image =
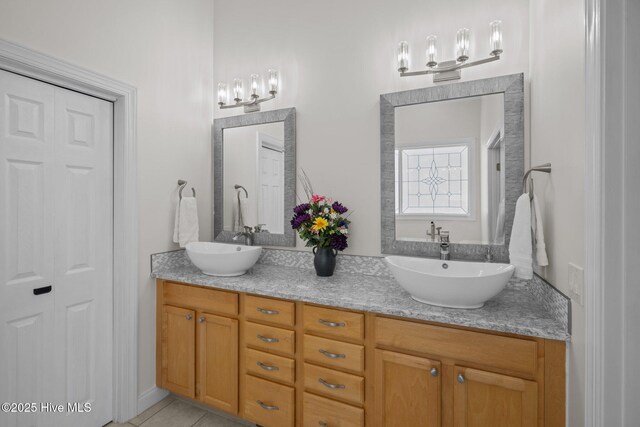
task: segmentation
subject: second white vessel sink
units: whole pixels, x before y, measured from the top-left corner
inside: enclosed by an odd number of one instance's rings
[[[503,290],[514,272],[515,267],[508,264],[456,261],[419,258],[399,256],[389,256],[385,259],[392,273],[402,288],[409,292],[412,298],[420,302],[438,306],[457,308],[478,308],[483,306],[486,301],[494,297]]]
[[[213,276],[237,276],[242,275],[257,262],[262,251],[262,247],[212,242],[191,242],[186,245],[186,251],[193,264],[197,267],[205,274]]]

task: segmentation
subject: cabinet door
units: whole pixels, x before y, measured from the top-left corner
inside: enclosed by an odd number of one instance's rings
[[[233,414],[237,414],[238,406],[238,320],[203,313],[199,313],[198,317],[199,339],[198,343],[199,349],[199,397],[204,403]]]
[[[513,377],[468,368],[456,367],[454,385],[454,427],[532,427],[537,426],[537,383]]]
[[[191,398],[195,398],[195,312],[187,309],[164,305],[162,309],[162,387],[166,389]]]
[[[375,350],[375,410],[376,426],[381,427],[436,427],[441,425],[441,384],[440,363],[425,358],[412,356],[381,350]]]

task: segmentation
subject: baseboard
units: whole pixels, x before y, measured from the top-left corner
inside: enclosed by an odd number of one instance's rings
[[[138,396],[137,413],[138,415],[157,403],[169,395],[169,391],[154,386],[153,387],[144,392]]]

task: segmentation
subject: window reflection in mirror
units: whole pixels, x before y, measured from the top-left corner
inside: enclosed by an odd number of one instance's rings
[[[265,124],[223,129],[223,149],[224,193],[223,231],[242,231],[244,226],[262,225],[264,230],[277,234],[283,234],[285,227],[283,212],[284,205],[284,127],[283,121]]]
[[[452,242],[460,243],[501,244],[504,240],[504,141],[504,95],[500,93],[488,95],[403,106],[395,109],[395,194],[396,240],[438,242],[440,231],[448,231]],[[431,221],[436,231],[432,233]]]

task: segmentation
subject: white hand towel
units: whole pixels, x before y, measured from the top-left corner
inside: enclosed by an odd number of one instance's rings
[[[542,216],[537,197],[534,195],[533,199],[532,220],[532,228],[535,239],[535,246],[536,262],[538,266],[548,266],[548,260],[544,236]]]
[[[510,263],[516,267],[515,276],[524,279],[529,279],[533,278],[532,259],[531,216],[531,205],[529,195],[525,193],[518,198],[515,211],[514,219],[509,247]]]
[[[176,210],[176,215],[174,223],[174,228],[173,241],[183,247],[184,247],[190,242],[195,242],[199,241],[199,226],[197,210],[197,202],[195,197],[183,197],[178,203]]]

